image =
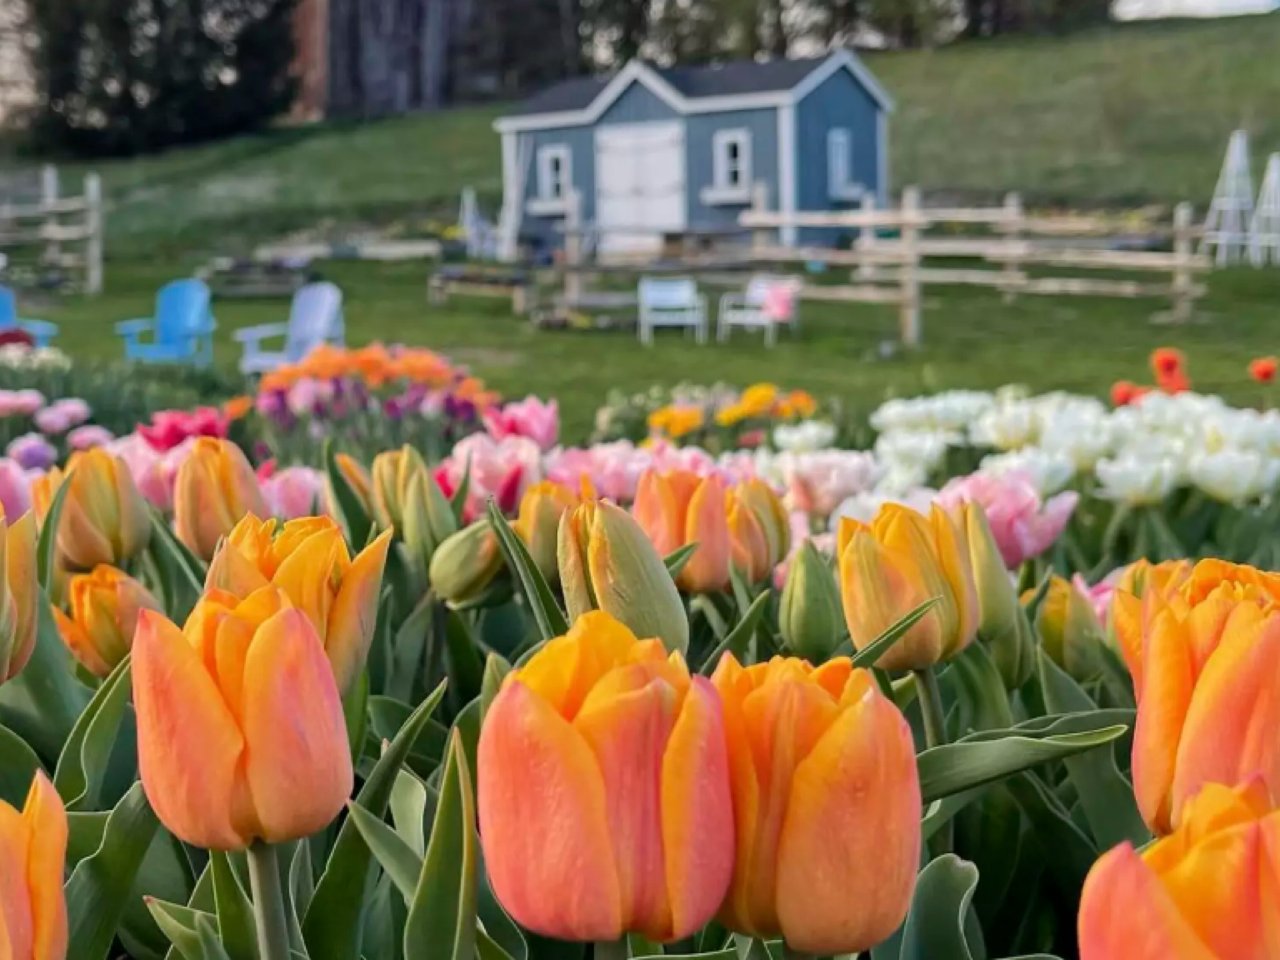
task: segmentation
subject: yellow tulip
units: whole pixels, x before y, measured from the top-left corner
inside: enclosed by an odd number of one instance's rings
[[[62,800],[43,771],[37,770],[21,812],[0,800],[0,956],[10,960],[66,960],[68,946],[68,919],[63,883],[68,832],[68,821]]]
[[[31,511],[8,523],[0,506],[0,684],[13,678],[25,667],[35,647],[39,605],[43,600],[37,580],[36,546],[37,542],[35,519]]]
[[[248,515],[233,528],[212,559],[204,586],[243,600],[270,584],[283,591],[292,604],[307,615],[331,664],[340,691],[345,693],[363,669],[376,624],[378,602],[391,533],[384,532],[352,559],[339,526],[329,517],[306,517],[285,522]]]
[[[148,508],[126,464],[102,448],[73,454],[68,462],[66,473],[56,468],[37,480],[32,489],[33,504],[42,522],[48,514],[57,491],[65,481],[67,488],[57,532],[57,544],[60,561],[69,570],[89,570],[101,564],[122,566],[140,554],[149,542],[151,531]]]
[[[174,527],[179,540],[204,561],[212,558],[219,540],[230,533],[236,524],[247,515],[264,516],[268,513],[256,476],[240,448],[228,440],[200,436],[177,472],[174,494]]]
[[[936,505],[927,516],[892,502],[882,507],[870,525],[844,518],[838,534],[838,550],[842,598],[846,621],[856,649],[862,649],[922,602],[937,597],[935,605],[876,664],[886,670],[920,670],[958,655],[975,637],[979,621],[978,598],[968,551],[954,518]]]
[[[130,651],[139,615],[143,609],[162,610],[161,605],[143,585],[122,571],[102,564],[88,574],[72,575],[69,585],[70,616],[55,608],[54,612],[63,641],[80,663],[96,676],[106,677]]]
[[[554,586],[558,581],[557,544],[559,524],[565,513],[578,505],[580,499],[572,490],[561,484],[550,481],[543,481],[529,487],[523,495],[514,528],[527,547],[536,565],[546,580]]]

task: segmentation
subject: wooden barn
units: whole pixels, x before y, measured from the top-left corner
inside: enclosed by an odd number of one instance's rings
[[[892,100],[856,54],[842,49],[824,57],[661,69],[637,60],[612,75],[569,79],[537,94],[494,123],[502,144],[504,201],[499,225],[502,249],[558,247],[570,197],[576,194],[581,222],[591,226],[601,253],[655,249],[670,235],[730,231],[760,189],[774,210],[832,210],[858,205],[867,194],[883,200],[888,184],[888,117]],[[825,239],[819,234],[802,237],[791,227],[779,237],[785,244]]]

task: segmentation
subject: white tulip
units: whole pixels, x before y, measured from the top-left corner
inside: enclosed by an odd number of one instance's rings
[[[1149,459],[1126,456],[1122,458],[1100,460],[1096,465],[1095,472],[1100,484],[1098,495],[1103,498],[1122,502],[1132,505],[1147,505],[1159,503],[1173,490],[1177,482],[1179,472],[1174,461],[1162,458]]]

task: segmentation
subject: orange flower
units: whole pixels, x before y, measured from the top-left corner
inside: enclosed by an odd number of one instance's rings
[[[241,419],[250,413],[255,405],[252,397],[247,395],[240,395],[227,400],[222,406],[222,412],[228,420],[233,421]]]
[[[633,509],[633,515],[662,557],[687,544],[696,543],[697,548],[677,577],[678,586],[689,592],[708,593],[725,589],[730,582],[731,540],[727,508],[727,492],[723,481],[717,476],[700,477],[689,471],[660,472],[651,468],[640,477]]]
[[[1144,387],[1127,380],[1120,380],[1113,384],[1110,391],[1111,401],[1114,407],[1126,406],[1133,403],[1149,392],[1149,388]]]
[[[236,523],[248,514],[264,515],[268,513],[255,473],[240,448],[228,440],[201,436],[195,442],[190,453],[178,469],[174,490],[174,527],[179,540],[203,560],[210,560],[220,539],[230,533]]]
[[[647,419],[648,428],[654,433],[673,439],[680,439],[701,428],[704,424],[704,413],[700,407],[688,406],[668,405],[652,412]]]
[[[327,826],[342,809],[353,787],[353,771],[339,692],[322,644],[307,614],[291,606],[285,592],[267,586],[241,601],[222,591],[211,591],[198,603],[183,629],[151,610],[141,613],[133,650],[133,692],[137,715],[138,760],[144,791],[159,820],[175,835],[191,845],[220,850],[240,850],[259,839],[272,844],[308,836]]]
[[[718,917],[727,928],[759,938],[783,937],[794,950],[821,955],[863,952],[887,938],[903,922],[913,893],[920,852],[921,795],[911,731],[900,711],[880,693],[869,671],[855,670],[847,657],[814,668],[801,659],[781,658],[744,668],[727,653],[711,679],[722,699],[729,750],[737,851],[732,886]]]
[[[812,417],[817,409],[817,400],[807,391],[797,389],[791,391],[777,403],[776,413],[780,417],[786,419],[800,419]]]
[[[1180,350],[1170,347],[1159,347],[1153,351],[1150,358],[1151,368],[1157,380],[1171,377],[1185,371],[1185,356]]]
[[[1150,570],[1142,597],[1120,589],[1114,601],[1113,619],[1118,642],[1132,676],[1138,705],[1132,764],[1135,794],[1145,821],[1159,834],[1178,827],[1184,805],[1207,783],[1239,784],[1257,776],[1280,797],[1280,739],[1259,733],[1280,727],[1280,576],[1219,560],[1204,560],[1188,571],[1184,566]]]
[[[1275,356],[1257,357],[1249,363],[1248,370],[1252,379],[1261,384],[1268,384],[1274,381],[1280,367],[1280,363]]]
[[[101,564],[88,574],[76,574],[69,579],[70,616],[54,607],[54,613],[62,640],[80,663],[96,676],[106,677],[130,651],[139,615],[143,609],[162,610],[161,604],[143,585],[121,570]]]
[[[63,884],[64,863],[68,836],[68,822],[63,802],[47,776],[37,770],[21,812],[0,800],[0,956],[12,960],[65,960],[68,946],[68,919]]]
[[[1138,852],[1127,842],[1110,850],[1095,863],[1084,884],[1078,918],[1080,960],[1265,960],[1280,956],[1280,856],[1280,812],[1274,812],[1268,790],[1256,781],[1233,788],[1209,783],[1185,808],[1183,820],[1175,832]]]
[[[37,580],[37,539],[35,518],[29,511],[13,522],[7,522],[0,505],[0,684],[13,678],[25,667],[33,651],[36,639],[39,604],[44,602]]]
[[[99,448],[74,454],[68,461],[66,473],[55,467],[33,484],[32,497],[36,513],[42,521],[48,514],[57,491],[64,481],[68,484],[57,532],[58,554],[66,568],[86,571],[100,564],[121,565],[139,555],[147,547],[151,532],[149,511],[126,464],[105,450]]]
[[[275,519],[262,520],[249,514],[234,527],[211,560],[205,586],[242,601],[269,584],[281,590],[309,619],[329,659],[340,691],[348,690],[364,666],[375,626],[378,600],[392,532],[386,530],[352,560],[339,526],[329,517],[298,518],[281,524]]]
[[[478,748],[478,808],[485,865],[496,896],[516,921],[535,933],[565,940],[615,940],[632,931],[662,943],[687,937],[709,922],[726,893],[733,870],[733,817],[721,704],[707,680],[690,674],[678,653],[668,656],[660,640],[638,640],[624,625],[601,611],[581,616],[567,635],[551,640],[523,667],[509,675],[485,717]]]

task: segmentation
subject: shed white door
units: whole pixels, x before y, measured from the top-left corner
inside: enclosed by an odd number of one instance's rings
[[[683,230],[686,225],[686,204],[685,139],[683,122],[678,120],[600,126],[595,133],[596,220],[599,231],[599,248],[602,253],[615,254],[657,252],[663,233]]]

